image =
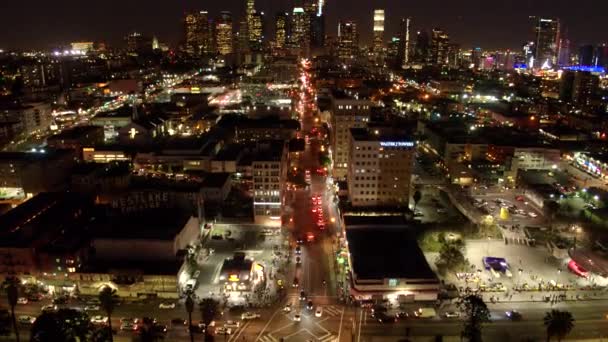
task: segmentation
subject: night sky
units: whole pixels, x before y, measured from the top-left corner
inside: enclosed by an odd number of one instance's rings
[[[491,1],[471,0],[327,0],[328,34],[335,35],[338,19],[355,19],[359,24],[362,44],[370,40],[372,25],[372,12],[374,8],[386,8],[387,36],[397,31],[400,17],[412,16],[415,29],[428,29],[438,26],[447,31],[454,41],[465,47],[480,46],[484,48],[518,48],[530,35],[529,15],[554,16],[560,17],[574,45],[608,42],[608,0],[522,0],[518,1],[500,0]],[[62,43],[79,40],[105,41],[111,44],[122,45],[122,37],[129,31],[136,30],[159,37],[161,41],[172,45],[180,41],[182,32],[181,17],[185,11],[195,9],[208,10],[213,16],[221,10],[230,10],[238,20],[244,13],[244,0],[107,0],[97,1],[75,0],[32,0],[28,1],[0,0],[0,48],[50,48]],[[257,0],[256,7],[268,15],[294,7],[295,0]]]

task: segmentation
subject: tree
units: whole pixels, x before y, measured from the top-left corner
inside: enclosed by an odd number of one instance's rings
[[[547,332],[547,341],[550,341],[551,337],[556,337],[559,342],[564,338],[570,333],[574,326],[574,319],[571,313],[567,311],[554,310],[546,313],[544,319],[544,324],[546,328]]]
[[[553,229],[553,222],[558,211],[560,207],[559,203],[555,201],[549,201],[545,203],[544,208],[549,219],[549,225],[551,229],[552,231]]]
[[[188,322],[190,338],[191,342],[194,342],[194,339],[192,323],[192,313],[194,309],[194,301],[192,297],[192,293],[190,291],[187,295],[187,296],[185,304],[188,315]]]
[[[204,298],[199,304],[202,316],[202,320],[206,327],[208,327],[210,323],[214,320],[218,313],[219,309],[219,303],[215,300],[211,298]],[[210,333],[210,329],[205,329],[205,341],[212,341],[213,337]]]
[[[417,189],[413,195],[414,204],[414,210],[415,212],[416,208],[422,197],[422,195],[420,191],[418,190]]]
[[[327,153],[323,153],[319,154],[319,162],[322,167],[329,167],[331,164],[331,159]]]
[[[19,280],[14,277],[9,277],[4,281],[3,286],[7,296],[8,304],[10,308],[12,324],[14,333],[16,337],[16,341],[19,342],[20,340],[17,325],[15,314],[15,307],[16,307],[19,295],[18,287],[19,285]]]
[[[438,269],[442,274],[448,271],[459,270],[467,266],[467,262],[464,256],[463,249],[464,251],[464,243],[460,240],[453,241],[445,241],[442,245],[439,251],[439,256],[436,262]]]
[[[118,300],[116,293],[116,290],[106,285],[99,293],[99,297],[100,305],[103,310],[106,314],[108,318],[108,326],[110,333],[110,341],[112,342],[113,338],[112,331],[113,331],[112,324],[112,314],[115,306]]]
[[[458,308],[464,313],[465,319],[463,329],[461,336],[466,338],[471,342],[481,342],[481,335],[482,325],[490,321],[490,312],[487,306],[481,297],[475,294],[467,295],[461,298],[457,304]]]
[[[31,341],[38,342],[70,342],[77,339],[81,341],[87,341],[93,329],[93,327],[87,314],[73,309],[59,309],[59,311],[42,313],[35,321],[31,329]]]
[[[11,319],[10,312],[6,309],[2,308],[1,310],[0,308],[0,336],[6,336],[10,335]]]

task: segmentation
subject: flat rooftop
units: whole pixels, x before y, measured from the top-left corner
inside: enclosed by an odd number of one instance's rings
[[[383,279],[387,278],[408,279],[437,279],[418,245],[414,234],[406,227],[401,228],[378,225],[346,229],[346,235],[354,273],[358,279]]]
[[[181,231],[191,216],[172,209],[155,209],[153,210],[147,210],[136,214],[128,215],[108,216],[100,218],[93,226],[93,235],[97,238],[134,240],[141,239],[168,240],[173,240],[177,234]]]
[[[414,139],[410,135],[395,129],[391,129],[381,128],[375,130],[371,129],[363,128],[351,128],[351,134],[355,141],[370,141],[393,142],[399,142],[408,144],[412,143],[413,148]]]
[[[66,130],[62,131],[62,132],[52,136],[48,138],[53,140],[62,139],[60,140],[67,139],[77,139],[92,133],[99,132],[103,132],[103,127],[99,126],[87,125],[89,126],[76,126]]]
[[[202,185],[201,183],[201,188],[221,188],[224,186],[231,176],[231,174],[229,173],[208,173],[203,180]]]

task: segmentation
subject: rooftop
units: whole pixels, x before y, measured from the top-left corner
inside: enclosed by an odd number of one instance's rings
[[[230,178],[232,174],[228,173],[210,173],[205,176],[205,177],[201,185],[202,188],[222,188]]]
[[[387,278],[410,279],[438,279],[431,269],[417,243],[415,236],[405,226],[397,227],[389,227],[379,224],[352,229],[346,229],[346,236],[352,263],[353,271],[358,279],[382,279]]]
[[[94,225],[94,236],[98,238],[135,240],[139,239],[168,240],[173,240],[178,233],[183,229],[190,217],[176,210],[166,209],[157,209],[144,211],[139,213],[130,215],[110,216],[101,217]]]
[[[90,134],[94,133],[99,132],[103,134],[103,127],[99,126],[88,125],[86,126],[75,126],[50,137],[48,139],[62,139],[60,140],[69,139],[77,139]]]

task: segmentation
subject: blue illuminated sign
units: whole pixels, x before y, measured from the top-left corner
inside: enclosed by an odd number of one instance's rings
[[[527,65],[523,63],[515,63],[514,65],[514,69],[527,69]]]
[[[389,141],[387,142],[380,142],[380,145],[383,147],[414,147],[414,142],[408,141]]]
[[[564,69],[568,70],[577,71],[589,72],[596,73],[605,73],[605,69],[603,67],[587,66],[580,65],[576,66],[572,66],[566,67]]]

